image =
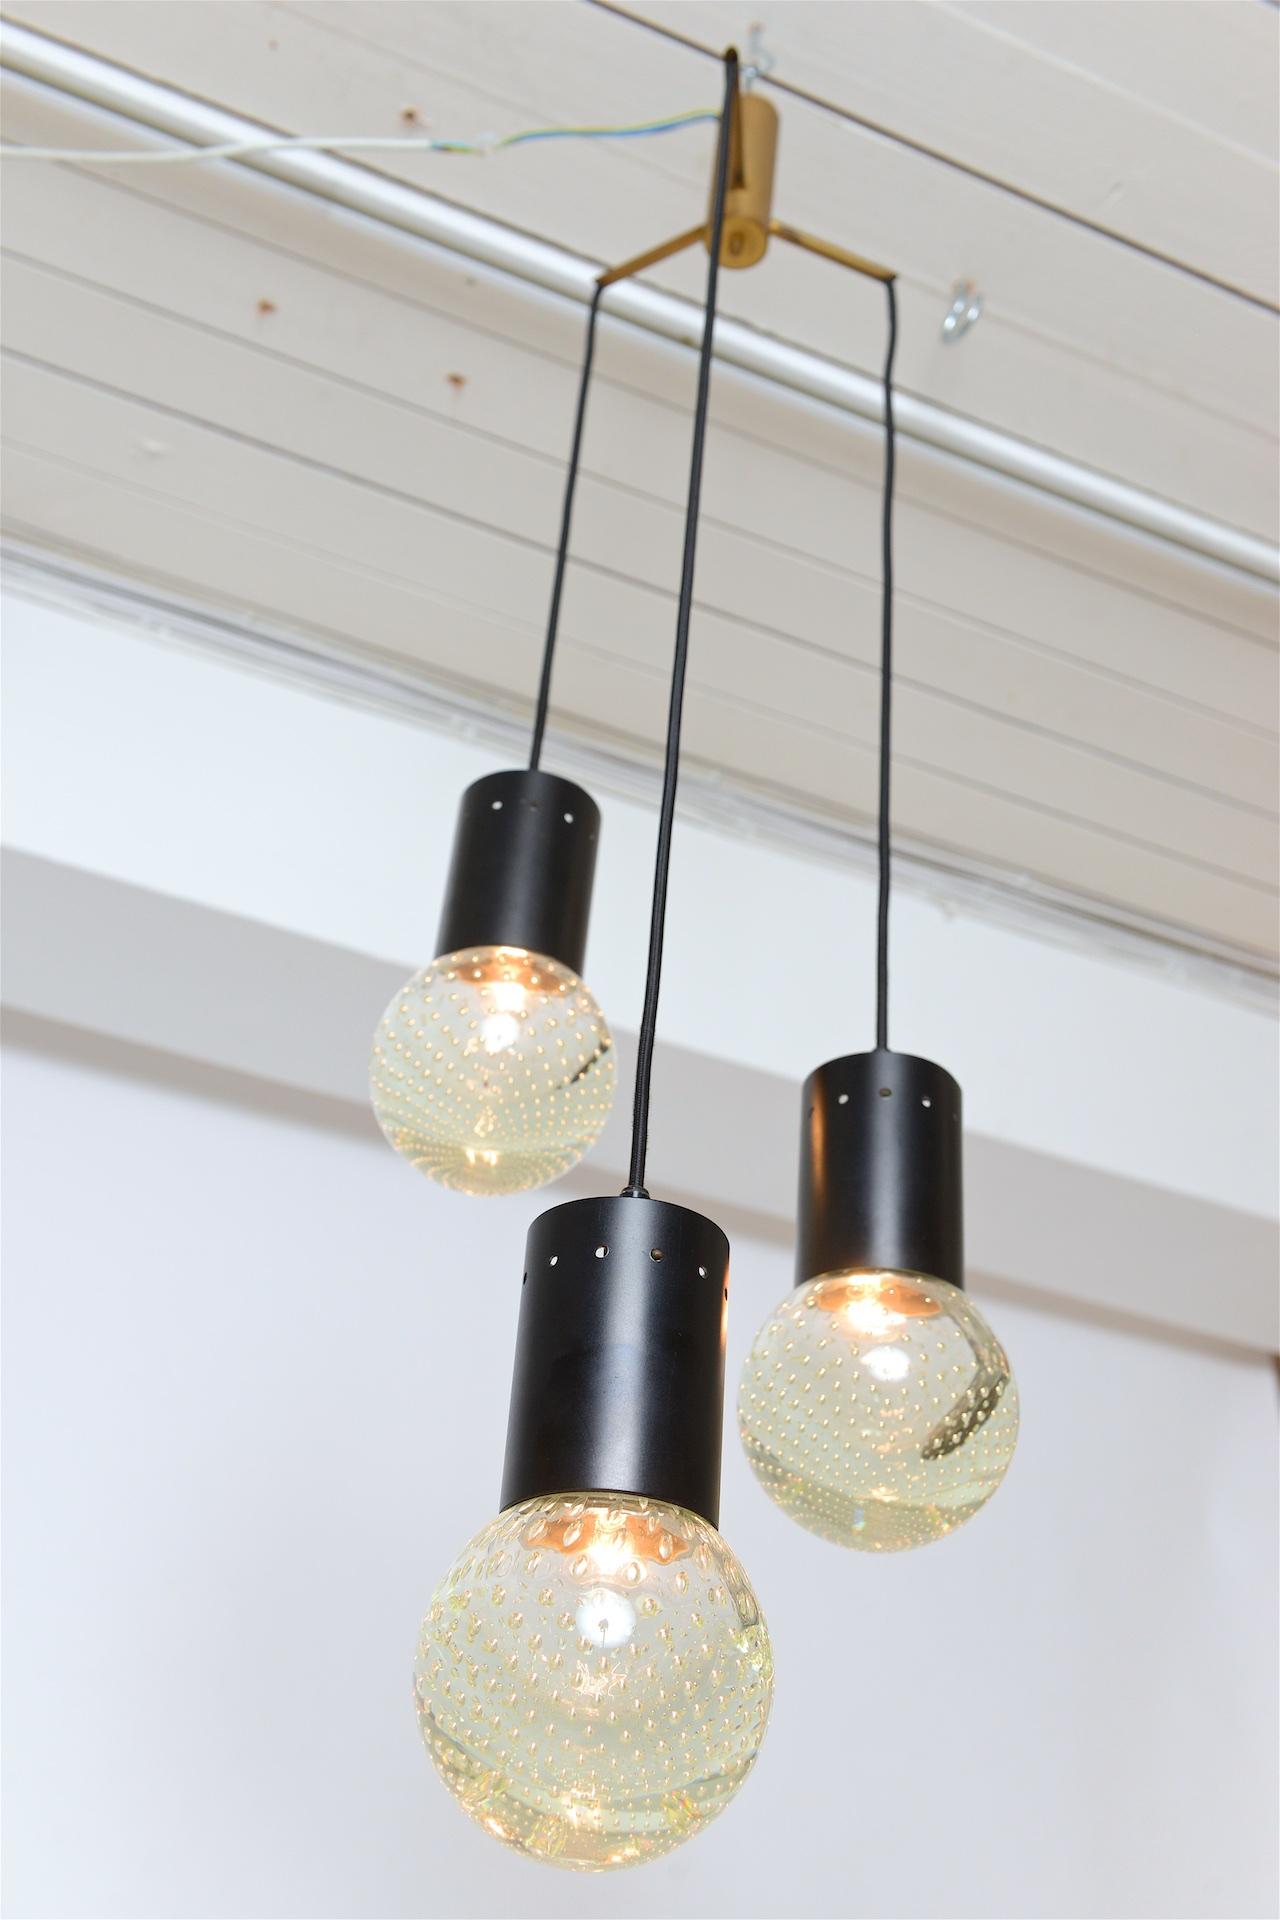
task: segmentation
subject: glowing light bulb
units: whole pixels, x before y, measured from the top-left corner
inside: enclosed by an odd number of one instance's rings
[[[637,1614],[630,1600],[623,1595],[602,1587],[589,1590],[578,1604],[575,1614],[575,1623],[580,1639],[589,1642],[593,1648],[610,1649],[623,1645],[631,1639],[637,1624]]]
[[[612,1106],[615,1075],[610,1031],[594,999],[576,975],[555,961],[516,948],[482,947],[444,955],[412,978],[391,1001],[375,1036],[369,1072],[374,1111],[389,1142],[417,1168],[445,1186],[474,1194],[510,1193],[543,1185],[571,1168],[594,1145]]]
[[[898,1347],[874,1347],[860,1356],[863,1367],[881,1381],[890,1382],[905,1379],[911,1371],[911,1357]]]
[[[518,980],[500,979],[490,983],[488,990],[491,1009],[481,1020],[480,1031],[482,1043],[487,1053],[494,1055],[516,1046],[520,1038],[521,1022],[528,1018],[530,989]]]
[[[436,1591],[422,1626],[415,1675],[420,1724],[431,1759],[459,1803],[484,1829],[519,1851],[560,1867],[599,1870],[652,1860],[695,1834],[726,1805],[751,1769],[762,1739],[773,1693],[769,1638],[753,1592],[735,1555],[713,1527],[682,1508],[620,1494],[569,1494],[531,1499],[502,1513],[470,1542]]]
[[[1014,1450],[1018,1429],[1018,1394],[1006,1355],[985,1321],[960,1288],[924,1275],[878,1272],[823,1276],[789,1296],[763,1326],[743,1368],[738,1405],[739,1429],[750,1465],[767,1494],[798,1523],[829,1541],[870,1551],[890,1551],[922,1545],[952,1531],[979,1511],[1000,1484]]]

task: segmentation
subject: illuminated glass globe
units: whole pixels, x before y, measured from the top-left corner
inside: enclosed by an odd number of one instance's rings
[[[744,1364],[737,1419],[746,1455],[760,1484],[780,1508],[803,1527],[837,1544],[879,1553],[920,1546],[947,1534],[976,1514],[1000,1485],[1016,1444],[1019,1417],[1017,1389],[1004,1350],[964,1292],[950,1283],[917,1274],[878,1272],[824,1276],[793,1292],[764,1323]]]
[[[424,1173],[447,1187],[478,1195],[511,1193],[545,1185],[576,1164],[597,1139],[612,1106],[615,1076],[611,1034],[598,1005],[578,977],[556,961],[515,948],[487,946],[443,955],[410,979],[390,1003],[375,1036],[370,1067],[371,1096],[375,1114],[390,1144]]]
[[[751,1770],[763,1737],[772,1695],[772,1651],[755,1596],[735,1555],[713,1526],[682,1508],[624,1495],[570,1494],[533,1498],[500,1514],[467,1545],[431,1600],[420,1638],[414,1681],[423,1738],[440,1775],[465,1810],[492,1835],[523,1853],[562,1867],[598,1871],[652,1860],[694,1835],[723,1809]]]

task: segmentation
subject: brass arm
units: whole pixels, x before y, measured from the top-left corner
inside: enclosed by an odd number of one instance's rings
[[[767,224],[771,236],[867,277],[883,283],[896,279],[894,270],[869,260],[835,244],[808,234],[772,217]],[[597,281],[601,289],[634,276],[707,238],[706,228],[699,225],[601,273]]]
[[[776,219],[770,219],[769,231],[772,236],[882,283],[894,280],[896,276],[893,270],[868,260],[833,243],[817,238]]]
[[[601,273],[598,278],[598,286],[605,288],[619,281],[633,276],[705,239],[706,230],[704,225],[699,225]]]

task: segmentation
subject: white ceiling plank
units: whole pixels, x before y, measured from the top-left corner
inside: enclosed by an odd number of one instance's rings
[[[459,304],[460,319],[386,300],[373,290],[139,201],[133,195],[59,171],[6,202],[9,244],[241,340],[411,401],[415,409],[522,444],[560,465],[572,409],[577,370],[541,358],[544,343],[571,351],[581,343],[581,319],[553,304],[556,327],[538,306],[524,323],[528,346],[507,342],[522,329],[518,307],[497,339],[478,327],[474,287]],[[940,484],[931,466],[905,453],[899,523],[899,579],[904,590],[1060,653],[1256,725],[1276,711],[1277,655],[1175,604],[1191,599],[1196,576],[1177,563],[1155,602],[1097,580],[1087,569],[1090,554],[1069,542],[1057,567],[1038,543],[1050,538],[1053,516],[1031,523],[1032,549],[1006,537],[1016,516],[1008,489],[991,497],[990,531],[955,520],[956,490]],[[713,511],[772,550],[789,546],[873,580],[878,576],[879,435],[813,409],[800,413],[756,393],[752,383],[725,373],[714,383],[714,418],[748,426],[746,442],[712,433],[721,476]],[[602,328],[585,458],[588,472],[681,503],[691,361],[624,328]],[[1239,598],[1239,607],[1274,626],[1274,597],[1263,590]],[[920,516],[912,502],[924,494],[952,510]],[[446,302],[450,280],[432,274],[429,290]],[[781,462],[759,435],[767,431],[788,450]],[[258,313],[262,291],[269,291],[275,312]],[[59,325],[57,303],[42,327]]]
[[[288,331],[295,351],[308,310],[334,308],[335,328],[351,351],[363,352],[366,383],[378,381],[385,353],[404,332],[405,315],[368,316],[365,334],[345,310],[369,286],[434,316],[421,333],[418,357],[427,356],[441,314],[461,324],[460,345],[477,335],[497,336],[518,351],[533,349],[574,370],[581,350],[582,318],[577,308],[447,252],[413,241],[238,169],[201,167],[131,173],[128,185],[49,168],[36,179],[4,169],[6,233],[23,232],[25,249],[41,255],[61,239],[78,248],[83,270],[132,292],[161,278],[170,291],[149,296],[160,305],[179,303],[189,284],[202,316],[255,336]],[[1156,596],[1175,631],[1182,612],[1207,614],[1215,626],[1234,625],[1276,647],[1275,591],[1233,569],[1211,566],[1159,539],[1140,537],[1085,509],[1072,509],[965,463],[904,447],[900,489],[966,523],[994,529],[1085,572]],[[714,382],[711,410],[755,440],[779,446],[837,474],[862,471],[875,484],[868,452],[879,438],[838,410],[725,367]],[[603,327],[599,362],[634,390],[687,411],[692,377],[689,358],[629,326]],[[572,384],[546,368],[494,430],[519,433],[526,415],[534,414],[562,458],[572,401]],[[25,138],[56,144],[84,131],[55,94],[5,84],[7,122],[20,121]],[[322,269],[265,329],[258,299],[300,257]],[[259,250],[218,258],[209,225],[261,242]],[[117,232],[139,236],[129,256],[131,275],[121,280],[112,243]],[[473,382],[464,392],[449,390],[452,413],[482,405],[485,388]],[[186,232],[149,213],[178,206],[201,223]],[[1097,609],[1078,623],[1076,645],[1087,649],[1099,618]],[[1247,694],[1247,712],[1271,712],[1275,701]],[[1123,630],[1102,633],[1099,642],[1115,658]],[[437,384],[468,361],[434,362]],[[1164,641],[1141,672],[1158,680]],[[181,275],[165,271],[170,246],[182,261]],[[669,483],[669,458],[649,483],[660,488]],[[1217,680],[1230,700],[1235,677],[1224,672]],[[233,263],[239,258],[255,284],[245,284]],[[776,496],[776,513],[786,510],[790,489]],[[429,405],[429,384],[422,382],[415,395]],[[634,427],[623,441],[629,456],[636,438]]]
[[[395,410],[361,389],[321,387],[274,354],[166,327],[158,315],[110,302],[74,282],[49,280],[15,261],[9,267],[8,339],[21,350],[270,442],[527,539],[548,544],[557,526],[560,445],[531,454],[414,409]],[[1241,741],[1194,705],[1149,700],[1141,689],[1053,648],[1028,648],[1016,630],[1002,630],[991,616],[1008,615],[999,585],[1009,554],[941,520],[904,513],[899,539],[907,665],[915,632],[940,636],[915,665],[925,685],[1213,789],[1223,784],[1240,800],[1266,805],[1270,789],[1270,750],[1260,735]],[[850,651],[867,663],[876,660],[877,506],[830,482],[819,488],[799,462],[771,467],[757,449],[756,495],[797,497],[800,510],[830,523],[819,565],[758,530],[738,531],[745,490],[741,450],[716,437],[711,447],[707,546],[699,598],[744,618],[773,623],[815,646]],[[626,446],[625,464],[652,421],[622,396],[619,416],[592,414],[574,551],[588,561],[660,586],[676,579],[680,533],[679,474],[688,435],[683,417],[672,422],[663,448],[670,497],[660,503],[614,481],[596,486],[597,447]],[[1257,668],[1252,691],[1263,702],[1274,696],[1274,656],[1244,641],[1184,623],[1202,661],[1201,680],[1210,690],[1226,662],[1230,687],[1244,668]],[[517,407],[520,372],[474,340],[468,364],[483,363],[473,385],[497,385],[500,411]],[[1074,585],[1066,571],[1050,585],[1043,560],[1027,555],[1026,602],[1055,608]],[[1177,623],[1165,610],[1125,596],[1110,616],[1123,629],[1145,620],[1161,645]],[[1069,609],[1064,625],[1097,617],[1087,597]],[[411,336],[405,351],[421,360]],[[163,422],[149,437],[164,440]]]
[[[309,476],[308,509],[293,499],[294,530],[284,538],[273,529],[269,557],[260,530],[276,517],[282,489],[263,454],[207,435],[192,489],[208,484],[220,500],[234,498],[244,518],[237,524],[203,510],[183,516],[176,532],[172,470],[161,488],[101,477],[63,458],[10,450],[8,478],[28,516],[50,536],[95,552],[123,552],[130,563],[172,579],[172,567],[216,593],[414,657],[430,629],[432,657],[446,656],[455,677],[508,687],[528,683],[536,656],[537,634],[439,590],[439,555],[432,555],[415,580],[415,546],[400,535],[394,509],[370,558],[353,565],[342,552],[352,504],[329,476]],[[975,783],[949,780],[903,756],[895,809],[905,831],[950,847],[968,843],[1015,870],[1030,860],[1037,837],[1065,883],[1104,899],[1126,898],[1189,927],[1211,922],[1247,946],[1263,951],[1273,932],[1274,900],[1266,890],[984,790]],[[760,705],[705,690],[699,681],[690,717],[690,748],[697,756],[755,776],[769,768],[776,789],[795,792],[802,781],[840,806],[856,791],[869,811],[874,787],[874,752],[828,729],[778,715],[776,698]],[[634,632],[626,633],[627,659],[569,643],[558,678],[572,713],[614,732],[625,712],[629,729],[657,739],[665,703],[666,661],[648,667],[636,660]],[[246,580],[226,554],[228,536],[238,551],[248,542],[257,564]],[[234,449],[238,475],[233,489],[216,470]],[[379,608],[389,597],[395,623],[393,640]]]
[[[1061,177],[1059,203],[1086,215],[1078,172],[1099,166],[1108,177],[1097,182],[1104,204],[1116,200],[1111,172],[1120,153],[1135,161],[1137,208],[1126,199],[1118,226],[1147,217],[1163,233],[1176,218],[1179,245],[1195,212],[1165,186],[1182,169],[1208,202],[1204,223],[1211,245],[1222,247],[1216,188],[1240,201],[1245,184],[1253,191],[1236,216],[1248,242],[1237,249],[1246,273],[1258,274],[1257,222],[1264,228],[1276,204],[1275,165],[1195,122],[1182,123],[1139,93],[1108,86],[960,7],[863,0],[857,8],[789,0],[764,33],[779,78],[797,81],[789,63],[799,57],[818,97],[853,106],[836,81],[905,110],[913,131],[933,145],[967,158],[947,141],[972,135],[990,144],[1016,185],[1045,193],[1028,174],[1039,168]],[[443,110],[454,105],[446,84],[472,88],[497,110],[538,112],[553,124],[581,116],[582,88],[590,89],[593,119],[634,118],[637,86],[658,89],[679,77],[696,86],[700,73],[687,46],[622,45],[611,23],[656,21],[716,50],[743,33],[743,20],[731,0],[670,0],[664,5],[593,9],[591,19],[552,0],[488,0],[483,10],[457,0],[416,8],[397,0],[299,0],[282,11],[323,25],[350,48],[394,54],[401,63],[406,89],[419,80]],[[704,189],[708,159],[650,147],[626,157]],[[822,125],[822,110],[780,98],[787,166],[794,122]],[[715,105],[716,69],[704,57],[701,78],[707,103]],[[826,127],[833,157],[846,137],[859,129]],[[1076,139],[1082,101],[1092,139]],[[824,184],[828,203],[843,173],[828,173]],[[1212,27],[1203,27],[1201,51],[1213,42]],[[938,171],[935,164],[912,155],[913,164]]]
[[[183,578],[212,596],[265,609],[278,602],[291,551],[245,528],[230,528],[180,511],[169,504],[19,450],[9,450],[9,472],[20,476],[28,501],[43,493],[40,526],[62,525],[71,550],[122,557],[141,576],[171,582],[167,567],[178,560]],[[1274,916],[1252,891],[1064,823],[1051,823],[1051,836],[1083,877],[1080,899],[1135,908],[1167,922],[1170,899],[1179,905],[1182,925],[1193,935],[1211,917],[1215,929],[1231,928],[1240,945],[1265,955]],[[686,715],[691,763],[724,766],[756,782],[763,763],[776,773],[767,790],[784,798],[822,782],[835,797],[859,791],[870,809],[876,770],[871,753],[693,688]],[[400,652],[431,606],[425,596],[341,566],[317,550],[306,556],[304,595],[311,603],[314,630],[341,638],[334,622],[344,617]],[[665,679],[642,668],[599,659],[570,644],[560,666],[577,711],[599,713],[592,735],[607,741],[622,710],[637,727],[656,734],[665,706]],[[904,767],[895,792],[895,830],[913,845],[911,818],[921,815],[946,822],[945,846],[974,848],[989,826],[1010,812],[1007,802],[972,791],[959,806],[949,785],[916,768]],[[439,611],[471,639],[458,649],[463,664],[495,678],[515,673],[496,645],[482,653],[476,641],[483,624],[451,607]],[[1013,876],[1028,870],[1025,857],[1045,826],[1027,814],[1024,833],[1004,820],[999,836],[1010,855],[1006,870]],[[376,777],[372,769],[337,768],[337,778]],[[493,626],[484,637],[498,644],[505,636]],[[528,656],[520,658],[519,678],[528,673]]]
[[[980,766],[984,782],[1250,878],[1269,878],[1278,860],[1274,820],[1220,800],[1209,784],[1232,758],[1211,731],[1186,742],[1170,778],[1154,780],[1131,759],[1144,715],[1138,696],[1056,662],[1046,664],[990,634],[904,600],[899,627],[902,743],[940,769],[960,775]],[[173,324],[113,306],[102,296],[64,281],[54,287],[27,265],[7,266],[8,337],[13,347],[57,366],[60,349],[95,379],[303,458],[494,528],[495,542],[513,535],[546,549],[553,539],[556,511],[555,468],[468,432],[389,410],[385,403],[229,343],[185,358]],[[762,681],[783,684],[797,714],[849,710],[849,730],[867,742],[873,737],[877,589],[758,546],[712,520],[704,530],[698,604],[729,619],[715,622],[724,686],[741,691],[747,654],[754,652]],[[658,598],[627,622],[654,628],[665,646],[681,531],[679,510],[583,481],[578,552],[591,557],[570,582],[565,629],[586,637],[636,599],[627,577]],[[9,376],[10,430],[22,437],[23,410],[50,405],[50,384],[20,366]],[[1090,710],[1110,727],[1119,758],[1080,746]],[[150,463],[163,473],[169,423],[160,415],[142,439],[156,449]],[[527,621],[536,619],[538,585],[530,578],[531,604],[511,607]],[[828,677],[852,667],[862,679],[839,688]],[[1179,745],[1165,725],[1156,734],[1162,750]],[[707,654],[702,673],[714,675],[716,655]]]
[[[1069,229],[1048,244],[1034,209],[985,206],[990,190],[956,179],[812,111],[795,110],[786,127],[790,217],[900,264],[904,279],[903,386],[1243,526],[1269,533],[1275,518],[1273,462],[1256,423],[1275,384],[1269,318],[1202,287],[1182,286],[1172,307],[1164,292],[1168,272]],[[244,4],[176,10],[59,0],[51,30],[275,123],[314,128],[319,118],[377,132],[395,131],[406,100],[406,55],[325,30],[301,12]],[[675,140],[593,149],[589,166],[571,143],[465,163],[418,156],[377,165],[598,257],[615,257],[689,221],[689,195],[702,206],[707,142],[693,132]],[[533,2],[537,24],[507,57],[510,89],[523,81],[532,112],[556,79],[560,119],[577,117],[598,95],[602,70],[630,76],[631,97],[651,83],[667,109],[705,75],[699,57],[591,9]],[[801,259],[730,280],[725,303],[765,328],[871,369],[881,352],[882,315],[871,290],[836,292],[840,280],[819,263]],[[947,286],[958,271],[956,237],[979,232],[989,313],[960,353],[942,349],[936,337]],[[492,114],[490,95],[456,98],[430,63],[430,35],[453,9],[394,8],[402,37],[423,23],[424,85],[440,112]],[[858,178],[857,206],[844,214],[830,183]],[[658,276],[680,292],[696,285],[696,262]],[[1064,325],[1062,284],[1090,289]],[[1225,348],[1207,361],[1201,342],[1211,326]],[[51,17],[33,4],[20,15],[39,27]]]
[[[960,11],[1094,77],[1103,84],[1160,107],[1275,165],[1280,155],[1280,97],[1274,81],[1280,53],[1280,24],[1274,8],[1249,0],[1187,0],[1161,8],[1155,32],[1150,0],[1109,0],[1104,14],[1075,0],[965,0]]]
[[[1044,199],[1273,302],[1278,294],[1275,155],[1263,157],[1210,127],[1052,53],[1003,19],[960,5],[863,0],[855,7],[832,6],[821,0],[789,0],[767,23],[775,77],[866,117]],[[626,11],[718,49],[743,31],[736,0],[643,0]],[[1195,47],[1185,49],[1188,68],[1216,66],[1241,48],[1238,34],[1224,44],[1215,23],[1219,5],[1183,7],[1185,36],[1194,21]],[[1278,38],[1256,22],[1249,42],[1275,71]],[[1090,38],[1095,47],[1106,45],[1111,8],[1090,7]],[[1146,8],[1148,22],[1179,10]],[[1019,16],[1039,9],[1020,4]]]
[[[899,623],[900,749],[928,764],[1254,879],[1269,880],[1276,863],[1275,819],[1254,810],[1267,792],[1273,754],[1268,743],[1181,708],[1170,711],[1135,692],[904,599]],[[201,368],[216,389],[202,400],[225,428],[266,453],[280,445],[336,477],[348,475],[378,490],[350,515],[346,549],[353,561],[405,547],[440,589],[463,599],[488,585],[489,604],[506,617],[536,627],[547,592],[556,492],[554,470],[457,430],[424,431],[422,421],[384,421],[368,397],[326,387],[310,376],[234,349],[239,357]],[[702,674],[731,692],[774,698],[797,718],[849,712],[845,728],[869,743],[873,737],[878,589],[759,547],[713,521],[703,532],[697,601],[710,616]],[[234,454],[190,429],[194,415],[156,412],[52,376],[35,365],[11,364],[6,374],[7,432],[16,439],[75,460],[80,443],[116,447],[108,471],[162,481],[214,512]],[[571,574],[564,612],[566,631],[582,638],[616,631],[656,665],[666,658],[682,528],[679,509],[584,483],[582,511],[599,530],[578,545],[591,559]],[[16,339],[41,356],[54,351],[60,322],[110,343],[110,319],[38,307],[22,330],[23,268],[11,289]],[[300,509],[277,529],[303,539],[313,498],[305,471],[291,487]],[[146,370],[128,360],[98,360],[98,376],[156,389]],[[162,335],[141,333],[135,343],[148,369],[169,361]],[[156,395],[198,406],[202,399],[183,382]],[[708,471],[708,499],[714,497],[720,466]],[[1217,798],[1222,785],[1251,810]],[[1156,769],[1141,762],[1144,731]]]

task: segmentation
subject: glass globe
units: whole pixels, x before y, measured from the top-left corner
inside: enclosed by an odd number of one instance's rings
[[[612,1106],[615,1076],[611,1034],[597,1003],[575,973],[551,959],[510,947],[479,947],[441,956],[413,977],[393,998],[375,1035],[370,1067],[371,1098],[377,1119],[392,1146],[423,1172],[447,1187],[478,1195],[511,1193],[544,1185],[572,1167],[594,1145]]]
[[[749,1772],[762,1741],[772,1696],[772,1656],[756,1598],[735,1555],[714,1528],[688,1510],[631,1496],[591,1493],[533,1498],[499,1515],[466,1547],[435,1593],[421,1629],[415,1676],[420,1725],[428,1750],[446,1785],[473,1819],[516,1850],[561,1867],[598,1871],[652,1860],[688,1839],[723,1809]]]
[[[789,1296],[762,1326],[743,1369],[738,1402],[739,1430],[748,1459],[763,1488],[782,1510],[807,1529],[840,1545],[879,1552],[915,1547],[940,1538],[971,1518],[999,1487],[1016,1444],[1019,1418],[1017,1390],[1006,1355],[985,1321],[960,1288],[918,1273],[864,1272],[822,1276]]]

